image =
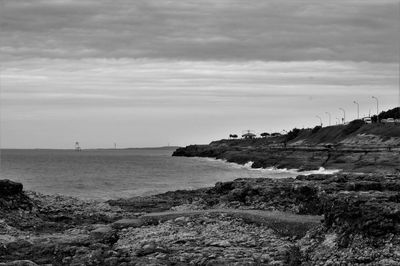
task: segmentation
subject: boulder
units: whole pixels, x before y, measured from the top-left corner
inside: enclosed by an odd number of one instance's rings
[[[112,228],[109,226],[101,226],[96,229],[91,231],[90,234],[91,237],[97,239],[104,239],[109,238],[113,236],[114,232],[113,228]]]
[[[367,192],[342,192],[327,196],[323,199],[324,203],[324,208],[325,224],[327,228],[336,228],[340,229],[342,233],[347,234],[361,233],[362,234],[376,237],[394,233],[400,233],[400,205],[399,201],[400,197],[400,192],[388,192],[383,193],[378,191],[371,191]]]
[[[146,244],[141,247],[141,248],[136,251],[136,255],[140,257],[141,256],[145,256],[156,252],[157,251],[157,247],[155,243],[153,242]]]
[[[209,242],[209,246],[220,247],[230,247],[231,245],[231,243],[229,241],[225,240],[220,240],[218,241],[214,241],[210,243]]]
[[[24,186],[20,183],[11,181],[11,180],[6,179],[4,180],[0,180],[0,197],[5,196],[10,196],[22,193],[23,187]]]

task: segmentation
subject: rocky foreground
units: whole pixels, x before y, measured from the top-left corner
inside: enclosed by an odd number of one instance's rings
[[[218,183],[213,187],[190,191],[176,191],[147,197],[117,200],[105,202],[85,201],[63,196],[47,196],[31,192],[24,192],[22,184],[0,179],[0,265],[400,265],[400,175],[356,174],[336,174],[332,175],[321,175],[299,176],[295,179],[240,179],[230,182]]]

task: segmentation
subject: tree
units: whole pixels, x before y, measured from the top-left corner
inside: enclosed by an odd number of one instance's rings
[[[234,134],[230,134],[229,137],[230,139],[234,139],[238,138],[238,135]]]
[[[400,107],[396,107],[396,108],[391,109],[387,111],[384,111],[379,114],[379,120],[385,119],[389,118],[400,119]]]
[[[316,133],[323,127],[321,126],[315,126],[312,130],[312,134]]]
[[[289,132],[288,133],[286,139],[286,141],[289,141],[295,139],[299,134],[301,130],[296,128],[293,129]]]
[[[270,136],[270,134],[266,132],[262,133],[261,132],[260,136],[265,138],[269,136]]]

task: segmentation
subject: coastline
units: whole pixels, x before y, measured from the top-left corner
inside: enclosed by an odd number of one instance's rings
[[[224,140],[212,142],[208,145],[193,145],[175,150],[174,156],[200,157],[207,160],[220,160],[225,163],[235,163],[234,167],[250,168],[268,175],[269,168],[297,175],[296,177],[272,178],[240,178],[193,190],[178,190],[152,195],[104,201],[90,201],[58,195],[47,195],[23,191],[23,184],[0,180],[0,265],[190,265],[400,265],[400,178],[399,159],[400,139],[391,137],[351,134],[341,138],[339,142],[332,144],[318,142],[311,145],[304,145],[312,139],[320,139],[318,135],[312,134],[303,139],[295,139],[282,145],[283,137],[248,140]],[[375,141],[375,146],[364,147],[365,139]]]
[[[207,145],[191,145],[177,149],[172,156],[195,157],[202,157],[220,159],[233,163],[244,165],[249,162],[253,162],[251,168],[297,169],[301,172],[318,170],[321,166],[329,170],[340,169],[345,172],[400,174],[400,129],[399,125],[377,124],[360,124],[356,120],[345,126],[333,126],[322,128],[316,131],[309,129],[299,130],[296,136],[290,138],[286,135],[266,138],[240,139],[225,139],[214,141]]]

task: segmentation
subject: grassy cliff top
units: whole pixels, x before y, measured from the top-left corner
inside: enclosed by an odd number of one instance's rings
[[[339,125],[324,127],[320,127],[301,129],[292,129],[288,134],[281,136],[262,138],[248,139],[226,140],[215,141],[209,144],[212,145],[243,146],[257,146],[261,147],[276,144],[286,143],[286,145],[294,146],[309,145],[341,144],[356,145],[387,145],[400,146],[400,123],[379,123],[367,124],[361,120],[355,120],[345,125]],[[393,117],[393,115],[400,111],[399,107],[383,112],[379,116],[380,119],[389,116]]]

